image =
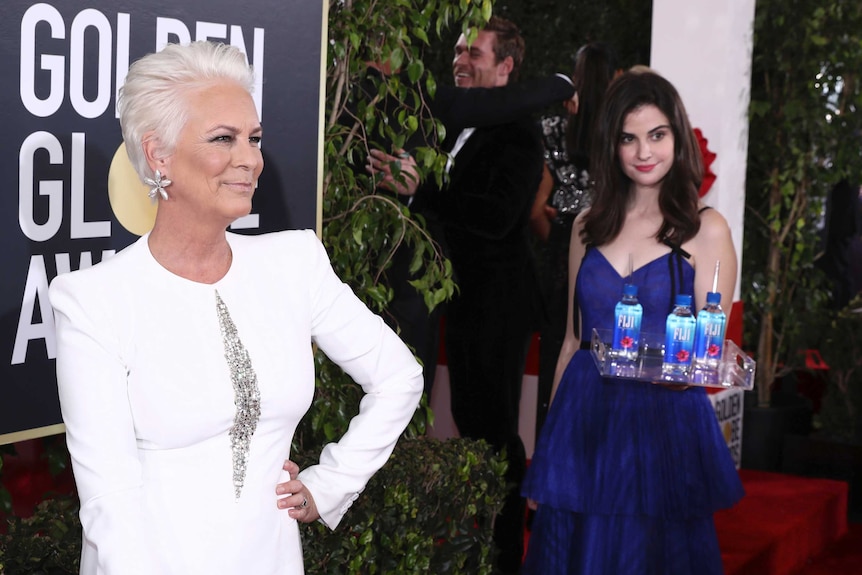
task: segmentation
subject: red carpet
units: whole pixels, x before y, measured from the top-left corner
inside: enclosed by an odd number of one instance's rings
[[[807,566],[813,566],[824,551],[848,533],[847,512],[848,484],[840,481],[805,478],[781,474],[742,470],[740,474],[747,494],[734,508],[716,513],[715,520],[726,575],[796,575],[802,573],[813,575],[822,571],[800,571]],[[849,561],[847,556],[840,560],[846,564],[854,563],[856,571],[823,571],[835,575],[862,573],[862,565],[856,556],[856,561]]]
[[[821,554],[807,561],[805,566],[793,575],[859,575],[862,571],[862,524],[850,524],[848,534],[838,541],[832,544]]]

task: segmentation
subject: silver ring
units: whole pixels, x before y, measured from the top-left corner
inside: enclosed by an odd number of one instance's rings
[[[307,508],[308,504],[308,502],[307,498],[304,497],[304,499],[301,505],[300,504],[300,508]]]

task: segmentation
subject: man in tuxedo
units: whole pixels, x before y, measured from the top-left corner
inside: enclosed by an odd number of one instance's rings
[[[423,92],[423,99],[434,118],[442,123],[447,133],[456,136],[466,127],[479,127],[503,124],[517,120],[557,102],[574,100],[573,80],[562,74],[532,79],[528,84],[488,82],[473,83],[467,76],[456,81],[464,87],[439,85],[433,96]],[[436,369],[439,345],[440,307],[429,313],[423,297],[409,282],[413,277],[410,268],[414,255],[413,248],[402,244],[393,256],[391,267],[385,271],[386,283],[393,289],[393,297],[383,317],[414,350],[424,365],[425,391],[430,399]],[[394,150],[391,140],[369,131],[370,163],[377,164],[369,170],[381,177],[376,179],[381,188],[395,193],[396,197],[414,211],[413,198],[418,182],[414,159],[407,155],[419,146],[437,146],[435,135],[417,131],[405,144],[406,150]],[[394,73],[399,74],[404,85],[411,83],[404,72],[392,72],[387,65],[368,62],[365,78],[355,88],[369,102],[379,93],[379,83]],[[384,97],[377,105],[395,126],[397,103]],[[391,163],[398,161],[404,181],[398,183],[392,176]],[[342,122],[351,126],[358,115],[355,108],[350,108]],[[423,91],[425,84],[419,80],[417,87]]]
[[[465,129],[448,137],[443,147],[449,152],[448,183],[439,189],[430,181],[418,187],[410,208],[423,214],[437,240],[443,245],[451,261],[459,290],[447,306],[444,337],[449,370],[452,415],[462,437],[487,440],[498,451],[505,450],[509,464],[507,478],[511,488],[500,516],[495,520],[495,539],[499,552],[497,566],[500,573],[515,573],[519,570],[523,549],[524,502],[518,490],[526,468],[526,455],[518,430],[520,394],[527,350],[540,303],[537,278],[528,237],[529,214],[542,173],[543,147],[537,125],[527,117],[494,126]],[[463,34],[456,43],[453,70],[456,85],[465,88],[490,88],[504,86],[517,79],[524,52],[524,42],[515,24],[494,16],[469,46]]]

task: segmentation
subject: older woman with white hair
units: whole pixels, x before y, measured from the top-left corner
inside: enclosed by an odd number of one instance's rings
[[[58,276],[49,288],[57,325],[57,374],[62,412],[80,501],[84,538],[81,571],[84,575],[298,574],[304,572],[298,522],[321,520],[334,529],[370,477],[384,464],[418,404],[422,389],[421,368],[400,339],[335,276],[322,245],[312,231],[288,231],[250,237],[226,232],[233,220],[248,214],[263,163],[260,147],[262,130],[252,98],[253,73],[240,50],[223,44],[196,42],[145,56],[131,66],[118,102],[124,141],[133,165],[159,205],[153,229],[112,258],[90,268]],[[319,463],[301,471],[287,459],[295,428],[310,406],[314,390],[313,341],[361,385],[366,395],[345,436],[324,448]]]

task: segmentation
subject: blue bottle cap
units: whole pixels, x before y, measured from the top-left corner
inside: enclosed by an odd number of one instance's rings
[[[637,286],[633,284],[624,284],[623,289],[623,296],[637,296],[638,290]]]
[[[707,292],[706,300],[707,304],[720,304],[721,300],[721,294],[717,292]]]
[[[691,307],[692,303],[692,296],[687,294],[678,294],[675,299],[675,306],[684,306]]]

